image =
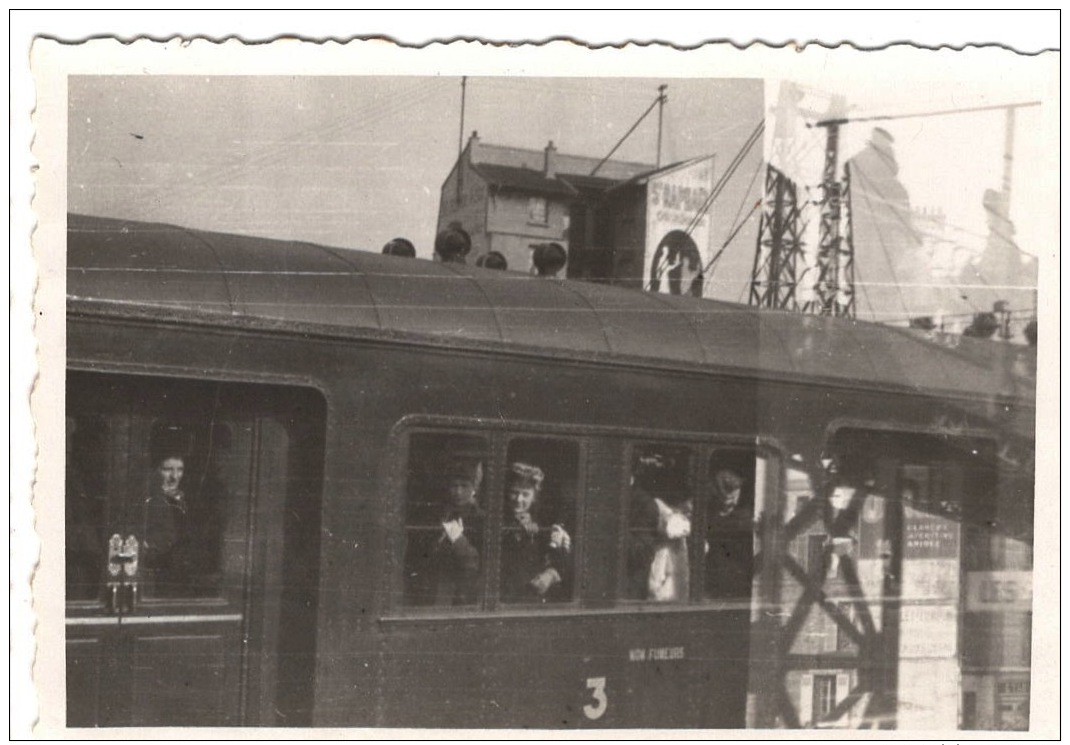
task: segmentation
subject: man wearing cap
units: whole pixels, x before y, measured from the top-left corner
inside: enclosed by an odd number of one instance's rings
[[[539,467],[521,462],[514,462],[510,466],[507,476],[506,497],[507,505],[502,543],[501,599],[505,602],[567,600],[566,579],[569,575],[571,540],[563,526],[557,523],[548,528],[540,525],[533,514],[544,479],[544,473]]]
[[[714,477],[714,492],[710,507],[709,525],[706,548],[706,593],[708,597],[749,597],[751,589],[753,553],[753,527],[751,514],[743,499],[744,480],[733,470],[726,468],[718,471]]]
[[[445,472],[446,495],[440,516],[441,529],[428,552],[429,568],[435,577],[434,605],[472,605],[478,601],[484,514],[476,499],[482,480],[482,463],[459,459],[450,463]]]

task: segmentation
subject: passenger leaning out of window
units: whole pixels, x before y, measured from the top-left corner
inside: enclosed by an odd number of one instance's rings
[[[435,579],[434,588],[434,605],[468,605],[476,603],[479,595],[479,580],[481,569],[481,550],[483,543],[484,512],[478,503],[477,498],[483,475],[482,463],[458,459],[450,463],[445,472],[446,489],[440,516],[442,529],[425,555]]]
[[[745,481],[732,469],[720,469],[714,476],[714,490],[710,506],[709,526],[706,544],[706,597],[720,598],[727,597],[749,597],[751,588],[753,552],[753,519],[744,496]]]
[[[507,476],[506,495],[507,505],[502,546],[502,600],[506,602],[539,601],[567,600],[566,586],[570,567],[571,538],[561,523],[546,527],[540,524],[535,513],[544,478],[544,472],[536,466],[516,461],[510,467]]]
[[[190,529],[189,504],[182,486],[185,470],[185,456],[178,452],[166,452],[155,459],[152,475],[152,489],[144,504],[144,517],[143,542],[141,548],[143,565],[148,572],[148,579],[155,581],[154,591],[158,594],[176,594],[188,580],[188,547]]]
[[[668,464],[664,455],[655,454],[640,457],[633,472],[628,556],[630,592],[633,598],[663,602],[688,600],[690,590],[690,569],[688,553],[688,538],[691,533],[692,500],[664,486]]]

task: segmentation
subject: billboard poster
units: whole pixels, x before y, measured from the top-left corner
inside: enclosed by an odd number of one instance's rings
[[[669,168],[648,177],[646,196],[646,230],[643,267],[643,285],[646,290],[669,294],[702,296],[705,269],[711,259],[710,242],[711,217],[708,201],[713,188],[714,159],[712,155]]]

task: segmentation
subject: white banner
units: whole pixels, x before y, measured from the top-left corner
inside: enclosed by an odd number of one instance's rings
[[[652,175],[647,182],[646,205],[646,233],[644,257],[644,286],[646,290],[669,294],[701,296],[704,269],[710,260],[710,229],[712,217],[707,202],[713,188],[714,160],[713,155]]]

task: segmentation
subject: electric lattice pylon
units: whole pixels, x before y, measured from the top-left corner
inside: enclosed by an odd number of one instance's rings
[[[752,274],[749,304],[758,307],[792,310],[799,310],[796,294],[802,251],[800,216],[796,185],[774,166],[768,165],[757,246]]]
[[[818,123],[827,128],[827,136],[822,189],[821,212],[817,264],[818,276],[814,288],[814,297],[806,303],[805,312],[821,315],[855,318],[854,277],[854,251],[852,233],[850,226],[850,209],[849,176],[842,181],[837,178],[840,119]]]

